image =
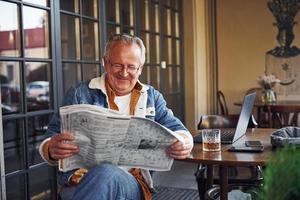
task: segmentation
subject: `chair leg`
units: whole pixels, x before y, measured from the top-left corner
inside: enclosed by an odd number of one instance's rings
[[[206,176],[205,178],[206,167],[200,164],[199,163],[197,169],[195,173],[195,177],[197,182],[198,189],[200,200],[204,200],[205,193],[206,191]]]

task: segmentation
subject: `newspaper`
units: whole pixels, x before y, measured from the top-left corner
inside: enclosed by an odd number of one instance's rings
[[[116,111],[93,105],[79,104],[62,107],[60,108],[61,126],[62,131],[67,131],[73,134],[75,138],[75,142],[80,148],[80,152],[70,157],[60,160],[59,165],[59,170],[63,172],[82,167],[88,169],[98,164],[103,162],[115,164],[119,166],[140,168],[159,171],[163,171],[170,170],[173,162],[172,158],[166,155],[165,151],[168,146],[177,140],[183,142],[183,138],[179,135],[175,135],[173,132],[154,121],[145,118],[125,116]]]

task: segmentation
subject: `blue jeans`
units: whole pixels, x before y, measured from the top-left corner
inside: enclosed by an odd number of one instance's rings
[[[65,187],[60,194],[61,200],[67,200],[71,199],[76,200],[137,200],[143,199],[143,192],[135,178],[130,174],[126,172],[114,165],[108,164],[101,164],[88,171],[88,172],[80,182],[77,186],[73,186]],[[63,179],[64,173],[58,173],[58,179],[61,180]]]

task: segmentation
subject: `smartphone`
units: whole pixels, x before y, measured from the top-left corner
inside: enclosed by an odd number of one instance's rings
[[[245,145],[248,147],[259,147],[263,146],[261,142],[262,141],[254,140],[252,141],[245,141]]]
[[[232,146],[232,147],[228,149],[228,151],[237,152],[262,152],[264,149],[264,147],[262,146],[251,147],[245,146]]]

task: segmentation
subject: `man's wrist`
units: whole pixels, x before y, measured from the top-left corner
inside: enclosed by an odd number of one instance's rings
[[[44,142],[43,149],[43,155],[46,160],[50,163],[53,164],[57,164],[58,160],[57,160],[52,157],[51,156],[49,150],[49,142],[48,140],[45,144]]]

